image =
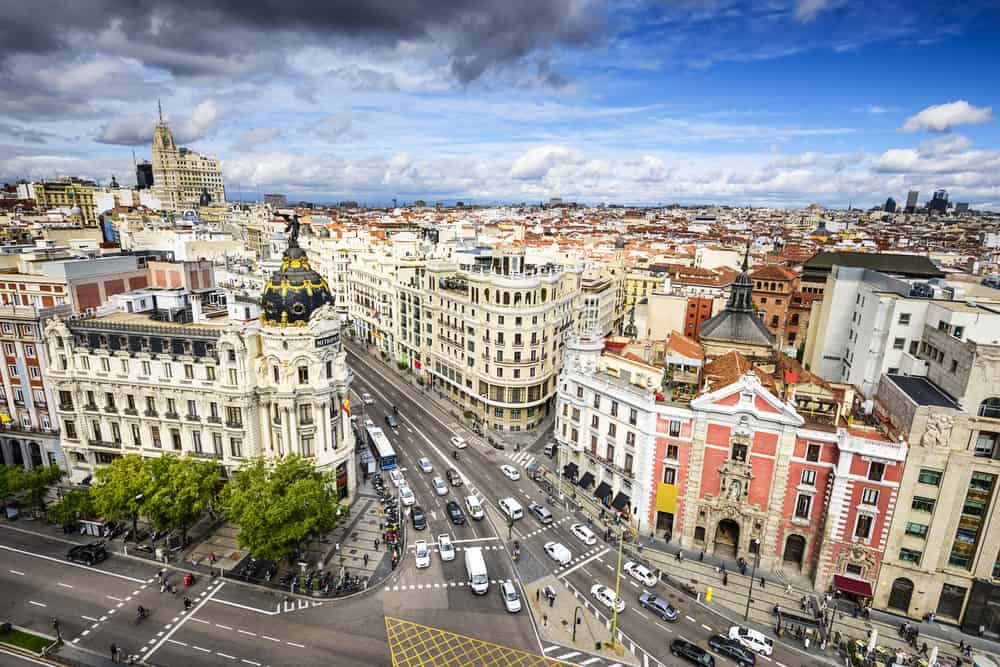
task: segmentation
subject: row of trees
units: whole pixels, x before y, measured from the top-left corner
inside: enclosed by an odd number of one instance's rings
[[[158,530],[178,530],[186,544],[188,530],[207,511],[216,511],[239,528],[238,538],[240,546],[259,558],[279,560],[300,546],[308,539],[331,531],[346,511],[337,498],[335,474],[328,471],[317,471],[310,460],[295,456],[277,459],[253,458],[245,462],[219,494],[219,468],[212,462],[170,455],[152,459],[130,453],[97,470],[94,487],[67,491],[51,508],[46,508],[46,498],[50,490],[66,473],[56,466],[39,466],[30,470],[12,466],[0,466],[0,498],[23,492],[25,502],[48,514],[50,521],[63,525],[97,517],[131,523],[136,534],[139,519],[144,517]]]

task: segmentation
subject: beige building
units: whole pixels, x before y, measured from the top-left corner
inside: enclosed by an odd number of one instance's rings
[[[154,192],[165,210],[176,212],[225,202],[225,192],[218,160],[175,145],[171,132],[161,115],[154,131],[152,151],[153,159]]]
[[[72,215],[78,215],[83,225],[87,227],[95,227],[98,223],[95,201],[96,185],[92,182],[74,178],[61,178],[53,180],[34,183],[34,189],[36,205],[42,210],[54,208],[67,208],[73,211]]]

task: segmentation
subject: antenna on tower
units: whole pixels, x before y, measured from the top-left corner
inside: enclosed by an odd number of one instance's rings
[[[134,147],[131,152],[132,152],[133,166],[135,170],[137,167],[135,152]]]
[[[158,111],[159,121],[161,125],[163,123],[162,106],[160,99],[158,97]]]

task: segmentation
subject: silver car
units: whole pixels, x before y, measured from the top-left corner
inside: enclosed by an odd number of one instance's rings
[[[432,485],[437,495],[442,496],[447,496],[449,487],[441,478],[434,477],[432,481]]]
[[[516,613],[520,611],[522,607],[520,598],[517,592],[516,588],[512,582],[508,580],[501,583],[498,588],[506,609],[510,613]]]

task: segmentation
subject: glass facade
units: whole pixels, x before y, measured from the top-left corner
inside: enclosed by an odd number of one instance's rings
[[[949,557],[949,565],[965,569],[971,569],[977,546],[982,534],[986,512],[990,506],[995,485],[995,475],[973,471]]]

